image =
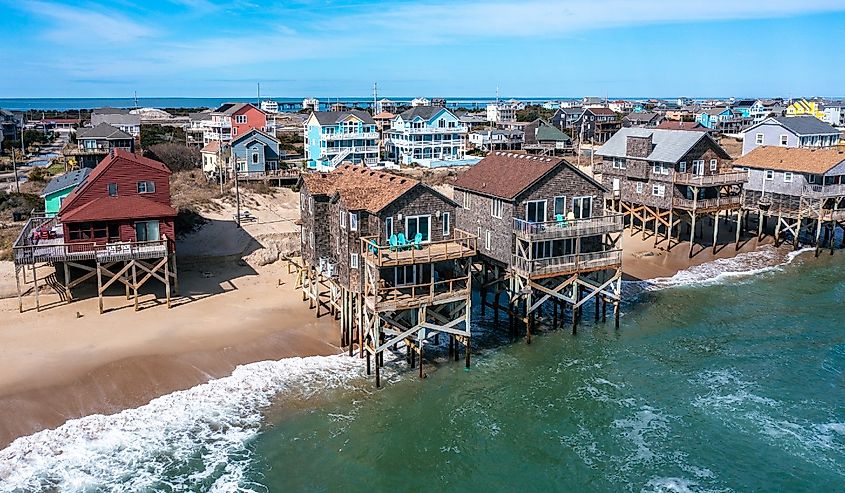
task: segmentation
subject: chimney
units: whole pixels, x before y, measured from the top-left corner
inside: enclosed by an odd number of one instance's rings
[[[630,157],[641,158],[645,158],[649,156],[653,150],[654,145],[653,144],[652,134],[645,136],[627,136],[626,141],[626,155]]]

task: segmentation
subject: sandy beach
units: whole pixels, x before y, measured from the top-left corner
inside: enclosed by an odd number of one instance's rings
[[[97,314],[97,298],[81,289],[76,302],[59,304],[57,296],[41,294],[49,308],[18,313],[12,263],[0,262],[0,315],[4,320],[0,334],[0,448],[19,437],[62,424],[66,420],[96,413],[107,414],[142,405],[154,398],[230,374],[237,365],[296,356],[325,355],[340,353],[338,324],[328,316],[317,319],[294,287],[285,262],[278,260],[284,248],[295,248],[298,240],[297,195],[286,189],[271,196],[247,195],[246,204],[260,220],[238,229],[232,220],[231,204],[221,203],[218,210],[204,214],[211,220],[198,232],[188,236],[178,244],[181,292],[169,310],[150,291],[141,300],[141,310],[136,313],[117,286],[105,300],[106,314]],[[654,251],[654,238],[626,233],[624,240],[624,268],[627,279],[666,278],[688,267],[737,254],[732,244],[720,247],[715,255],[707,247],[688,259],[688,244],[683,243],[666,252],[664,242]],[[756,239],[744,243],[741,252],[757,249]],[[24,298],[25,308],[35,306],[31,295]]]

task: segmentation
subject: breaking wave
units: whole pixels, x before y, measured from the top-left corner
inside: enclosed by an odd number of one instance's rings
[[[240,366],[229,376],[154,399],[146,405],[111,415],[93,415],[69,421],[55,429],[45,430],[16,440],[0,453],[0,492],[77,491],[266,491],[264,487],[244,480],[253,456],[247,445],[258,434],[263,417],[261,412],[276,398],[307,398],[327,389],[343,387],[362,374],[360,359],[339,355],[324,357],[291,358],[278,361],[266,361]]]

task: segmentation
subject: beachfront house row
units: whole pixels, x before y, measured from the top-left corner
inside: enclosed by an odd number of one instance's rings
[[[141,115],[130,112],[133,110],[118,108],[107,108],[94,109],[91,114],[91,126],[95,127],[103,123],[108,124],[121,130],[129,134],[134,138],[140,137]]]
[[[70,164],[77,164],[81,167],[93,168],[113,150],[117,149],[134,152],[135,140],[132,135],[106,123],[101,123],[92,128],[80,128],[76,130],[77,148],[73,149],[66,149],[63,153],[75,162]]]
[[[550,297],[545,294],[553,293],[551,301],[580,306],[579,300],[595,296],[618,303],[621,274],[621,215],[605,216],[603,202],[605,187],[562,158],[502,152],[492,152],[474,166],[460,174],[454,184],[454,197],[459,206],[456,212],[458,227],[479,237],[479,253],[484,264],[482,278],[482,300],[486,300],[486,290],[493,285],[494,309],[498,307],[500,293],[509,293],[510,304],[525,303],[519,312],[524,315],[529,338],[531,333],[530,317]]]
[[[57,215],[65,198],[78,186],[86,179],[92,168],[81,167],[63,174],[53,177],[48,183],[42,192],[41,197],[44,201],[44,212],[46,217],[53,217]]]
[[[467,129],[452,112],[445,108],[433,106],[417,106],[403,112],[393,120],[391,128],[385,134],[385,147],[387,158],[398,164],[406,164],[417,163],[426,167],[448,166],[453,161],[463,159],[466,149]]]
[[[274,119],[268,117],[266,113],[250,103],[224,103],[210,113],[211,117],[209,120],[201,120],[200,124],[203,128],[203,142],[206,143],[215,140],[227,143],[253,129],[259,129],[271,135],[275,135]]]
[[[334,112],[312,112],[304,124],[304,144],[306,164],[309,169],[321,171],[330,171],[344,162],[367,165],[375,165],[379,160],[379,132],[375,121],[368,112],[360,110]]]
[[[845,226],[845,157],[845,151],[837,148],[796,148],[773,146],[758,146],[735,161],[734,166],[748,173],[748,181],[745,187],[745,207],[747,211],[758,213],[758,234],[762,233],[765,222],[770,218],[776,220],[775,239],[778,243],[783,235],[790,234],[796,247],[802,230],[806,227],[815,237],[817,248],[826,241],[830,241],[830,247],[834,246],[836,228]]]
[[[793,148],[820,148],[836,146],[840,142],[841,135],[839,130],[813,116],[796,116],[794,117],[770,117],[759,123],[749,127],[742,132],[743,138],[742,155],[746,154],[759,146],[773,146]]]
[[[476,238],[455,227],[455,203],[434,189],[416,180],[345,163],[332,172],[303,174],[300,179],[301,238],[303,290],[318,311],[328,298],[332,313],[340,313],[342,341],[352,354],[354,344],[367,355],[369,373],[369,356],[375,357],[377,386],[383,351],[398,342],[403,343],[422,360],[422,352],[427,340],[447,324],[447,334],[468,346],[470,335],[470,260],[476,253]],[[323,294],[321,286],[329,286]]]
[[[689,224],[689,231],[694,231],[697,218],[712,215],[716,218],[728,211],[740,211],[742,204],[742,187],[747,177],[745,172],[732,170],[730,155],[706,132],[679,130],[623,128],[595,152],[603,161],[595,166],[595,173],[601,175],[601,181],[610,190],[606,208],[626,214],[633,229],[636,220],[645,234],[648,223],[652,223],[656,242],[660,226],[664,227],[665,239],[671,248],[675,226],[680,240],[680,225],[682,221]],[[690,254],[692,254],[694,241],[690,241]],[[718,225],[714,229],[714,239],[718,234]]]

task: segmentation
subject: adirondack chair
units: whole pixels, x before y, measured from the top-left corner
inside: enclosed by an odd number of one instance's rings
[[[400,232],[398,235],[398,248],[399,250],[403,250],[407,248],[408,244],[408,242],[404,234]]]
[[[569,225],[568,222],[563,214],[556,214],[555,217],[556,221],[560,227],[566,227]]]
[[[396,234],[392,234],[389,238],[389,242],[390,250],[392,251],[396,251],[400,248],[399,247],[398,239]]]
[[[418,250],[422,249],[422,243],[423,237],[422,233],[419,232],[415,235],[413,243],[414,247]]]

